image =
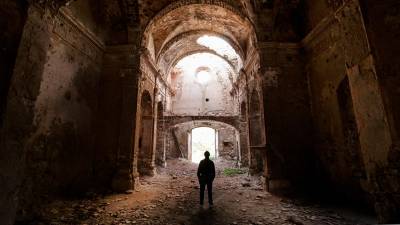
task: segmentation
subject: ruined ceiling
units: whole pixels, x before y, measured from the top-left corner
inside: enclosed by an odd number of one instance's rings
[[[175,1],[161,9],[157,14],[150,14],[149,9],[141,8],[141,18],[145,17],[141,24],[146,23],[146,18],[154,18],[146,24],[142,45],[148,50],[149,55],[154,61],[164,76],[168,76],[171,68],[181,59],[191,54],[203,52],[207,52],[215,55],[225,60],[231,66],[234,71],[239,72],[241,65],[239,64],[245,60],[247,50],[256,40],[254,28],[243,7],[242,1],[229,1],[230,5],[223,1],[207,1],[208,4],[201,4],[202,1]],[[209,48],[199,44],[197,41],[202,35],[210,35],[219,37],[229,43],[236,52],[239,58],[236,60],[229,59],[225,56],[218,53]],[[158,4],[141,1],[141,7],[162,7],[160,1]],[[162,1],[165,5],[173,1]],[[233,3],[238,5],[234,8]]]
[[[238,60],[232,60],[216,51],[198,43],[197,40],[201,37],[206,34],[210,34],[210,32],[206,31],[193,31],[191,32],[184,33],[181,35],[177,36],[165,44],[161,50],[156,58],[157,64],[163,74],[168,74],[170,69],[182,58],[188,55],[201,52],[205,52],[217,55],[218,56],[226,61],[236,71],[240,70],[240,66]],[[219,37],[221,37],[231,45],[241,58],[243,58],[243,53],[241,49],[237,43],[233,42],[230,38],[214,33],[211,34]]]
[[[88,0],[90,4],[98,22],[108,34],[105,43],[112,44],[131,43],[140,38],[140,33],[145,30],[150,30],[154,38],[156,51],[160,50],[165,43],[180,34],[194,29],[201,30],[209,30],[224,35],[237,42],[245,53],[246,51],[246,38],[251,32],[249,28],[254,26],[258,41],[298,41],[304,36],[302,26],[305,22],[303,17],[305,0],[156,0]],[[28,2],[55,9],[79,0],[28,0]],[[132,36],[132,30],[137,31],[139,35]]]
[[[229,0],[156,0],[158,1],[150,0],[138,0],[139,4],[139,14],[142,26],[146,26],[155,16],[164,10],[168,10],[167,7],[173,8],[177,8],[184,5],[202,4],[219,5],[224,5],[235,9],[239,12],[244,15],[246,14],[246,2],[250,0],[233,0],[235,1]],[[124,1],[130,1],[126,0]]]
[[[145,32],[145,39],[147,46],[150,46],[148,42],[153,40],[152,50],[156,56],[167,43],[180,35],[194,31],[199,31],[220,34],[231,41],[229,41],[243,50],[239,52],[245,52],[249,38],[254,37],[253,32],[253,27],[250,21],[246,17],[221,6],[206,4],[192,4],[190,5],[185,5],[167,12],[163,15],[151,21]]]

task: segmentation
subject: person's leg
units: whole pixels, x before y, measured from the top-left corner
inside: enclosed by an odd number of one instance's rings
[[[213,205],[212,189],[212,182],[208,182],[207,184],[208,196],[208,201],[210,205]]]
[[[204,199],[204,193],[206,184],[204,183],[200,183],[200,204],[203,205]]]

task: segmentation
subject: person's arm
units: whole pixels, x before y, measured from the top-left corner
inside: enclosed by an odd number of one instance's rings
[[[212,172],[211,170],[212,174],[211,172],[212,178],[213,181],[215,177],[215,166],[213,162],[212,165]]]
[[[202,173],[200,173],[201,161],[200,163],[197,170],[197,177],[200,178],[200,174]]]

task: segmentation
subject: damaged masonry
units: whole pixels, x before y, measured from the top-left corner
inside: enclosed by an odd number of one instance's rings
[[[0,224],[202,224],[269,224],[338,224],[400,224],[400,65],[398,54],[400,50],[400,2],[395,0],[175,0],[0,0],[1,51],[0,78]],[[213,186],[214,206],[199,206],[199,185],[195,172],[206,150],[216,165],[216,176]]]

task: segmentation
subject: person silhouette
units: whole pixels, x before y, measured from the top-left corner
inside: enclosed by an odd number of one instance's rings
[[[210,155],[211,154],[207,151],[204,153],[205,159],[201,160],[199,166],[198,165],[197,176],[199,181],[200,187],[200,205],[203,205],[204,201],[204,196],[205,188],[207,185],[208,199],[209,205],[211,206],[213,205],[212,190],[212,184],[215,177],[215,167],[213,161],[209,159]]]

